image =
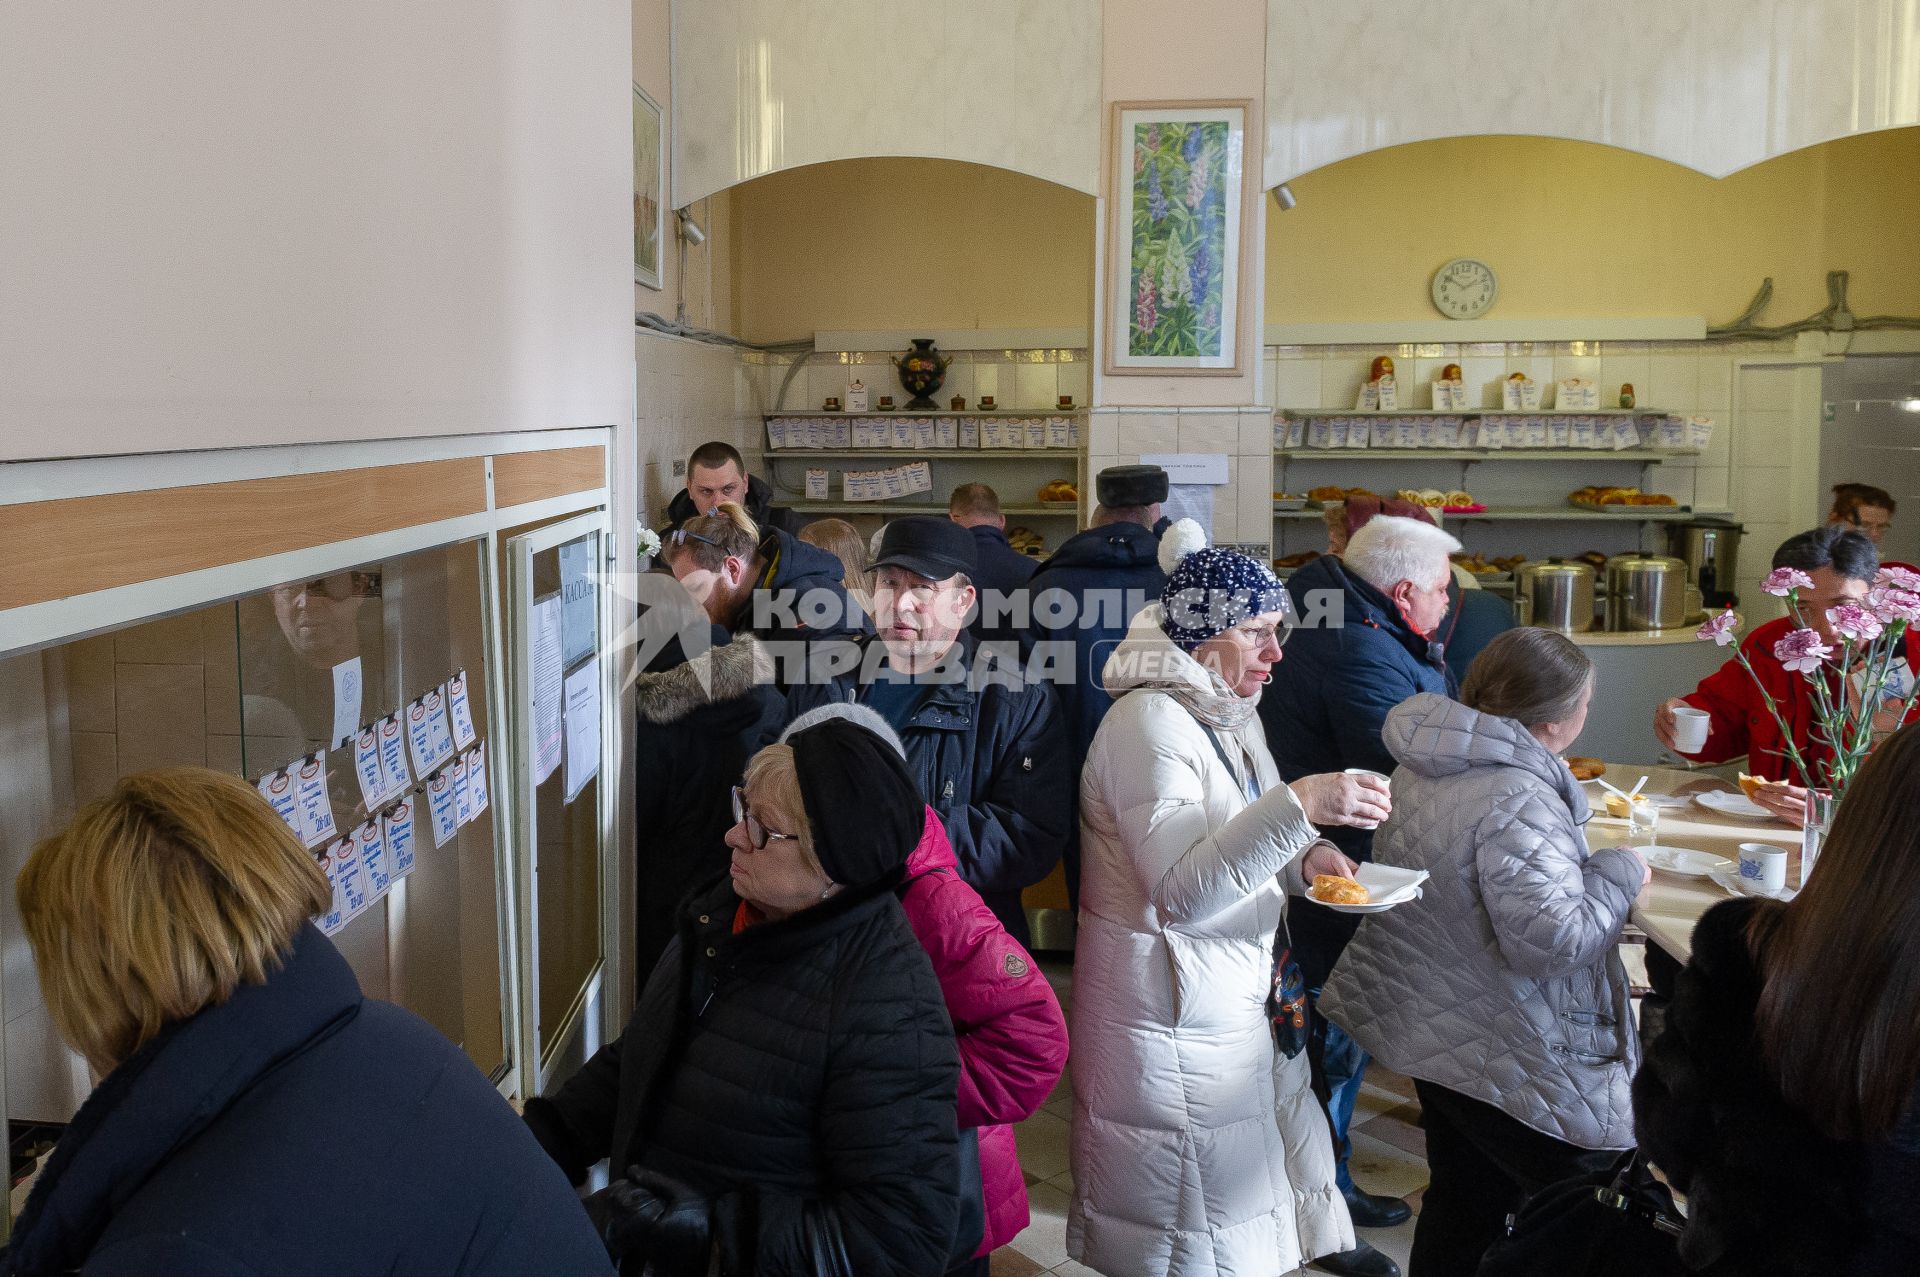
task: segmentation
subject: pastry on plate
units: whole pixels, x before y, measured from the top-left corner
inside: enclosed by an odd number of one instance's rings
[[[1606,766],[1602,761],[1589,757],[1573,756],[1566,758],[1565,762],[1576,779],[1582,781],[1594,780],[1606,773]]]
[[[1372,897],[1366,887],[1353,879],[1334,875],[1319,874],[1314,877],[1308,893],[1311,897],[1324,903],[1350,905],[1368,904]]]

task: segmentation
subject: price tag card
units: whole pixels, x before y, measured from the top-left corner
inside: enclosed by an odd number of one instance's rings
[[[337,836],[329,794],[324,751],[317,751],[295,766],[295,789],[302,841],[309,848],[318,846]]]
[[[352,839],[354,851],[359,860],[372,900],[376,900],[386,895],[391,885],[388,857],[379,818],[371,818],[354,832]]]
[[[382,773],[386,783],[386,792],[390,795],[402,793],[412,784],[412,776],[408,769],[402,724],[399,714],[390,714],[377,725],[379,741],[379,757]]]
[[[1524,409],[1523,399],[1524,379],[1517,380],[1511,377],[1502,381],[1502,409],[1509,411],[1520,411]]]
[[[451,768],[453,791],[454,789],[456,822],[457,826],[464,826],[472,820],[474,815],[469,792],[468,777],[468,763],[463,757],[455,760]]]
[[[392,793],[387,777],[380,761],[378,725],[360,730],[354,738],[354,767],[366,810],[375,811]]]
[[[882,495],[887,498],[895,498],[906,495],[906,488],[902,469],[898,467],[891,467],[879,473]]]
[[[859,419],[851,422],[851,448],[869,448],[881,446],[880,440],[885,437],[886,423],[867,419]]]
[[[414,867],[414,799],[408,797],[395,805],[381,816],[383,842],[386,850],[387,868],[390,880],[397,880],[410,874]]]
[[[979,423],[976,419],[969,418],[965,419],[956,419],[958,435],[958,447],[965,449],[976,449],[981,446],[980,439]]]
[[[918,461],[901,468],[907,494],[930,493],[933,489],[929,462]]]
[[[477,739],[469,696],[466,671],[462,670],[447,684],[449,713],[456,747],[463,749],[471,747]]]
[[[337,747],[354,736],[360,724],[360,709],[363,687],[362,661],[357,656],[332,667],[334,698],[331,747]]]
[[[807,500],[827,500],[830,494],[829,486],[830,478],[829,471],[822,468],[808,468],[805,472],[805,495]]]
[[[273,814],[285,822],[287,827],[303,844],[307,839],[305,827],[300,825],[300,802],[294,791],[294,776],[283,767],[277,772],[270,772],[255,784],[261,796],[273,807]]]
[[[450,776],[446,771],[432,777],[427,786],[427,804],[436,848],[442,847],[456,835],[458,828],[458,816],[455,796]]]
[[[365,910],[373,901],[357,851],[351,838],[342,838],[333,843],[327,850],[327,855],[333,860],[335,877],[340,887],[344,908],[344,920],[349,922]]]
[[[414,773],[421,776],[431,775],[437,763],[435,739],[423,699],[417,699],[408,703],[405,712],[405,725]]]
[[[839,449],[844,449],[850,447],[851,429],[851,423],[847,420],[841,419],[827,423],[829,427],[828,433],[831,440],[827,446]]]
[[[916,443],[915,423],[910,419],[898,418],[889,422],[890,429],[887,447],[900,449],[912,449]]]
[[[948,416],[935,420],[935,447],[942,449],[953,449],[959,447],[959,421]]]
[[[333,936],[344,926],[346,919],[345,900],[332,856],[327,852],[322,852],[316,858],[327,881],[331,895],[331,901],[327,911],[314,920],[324,935]]]
[[[474,816],[487,810],[488,800],[486,766],[484,749],[477,746],[468,754],[468,770],[467,775],[469,798]]]
[[[427,711],[430,740],[434,750],[434,765],[438,767],[443,764],[457,752],[457,746],[448,721],[447,710],[447,697],[444,685],[427,693],[423,700],[423,705]]]
[[[1379,411],[1397,411],[1399,407],[1397,396],[1397,382],[1393,376],[1382,376],[1376,381]]]
[[[1052,449],[1072,448],[1072,420],[1064,417],[1051,417],[1045,421],[1045,447]]]
[[[922,418],[914,420],[914,447],[919,450],[927,450],[937,446],[938,430],[935,420],[928,418]]]
[[[1048,446],[1047,439],[1046,422],[1042,419],[1028,419],[1023,423],[1024,437],[1024,447],[1031,450],[1042,449]]]
[[[785,418],[771,418],[767,423],[769,446],[774,449],[781,449],[788,446],[788,423]]]

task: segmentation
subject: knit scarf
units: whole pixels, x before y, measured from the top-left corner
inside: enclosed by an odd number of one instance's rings
[[[1243,697],[1233,692],[1218,672],[1201,665],[1209,684],[1204,690],[1184,681],[1170,684],[1165,689],[1202,724],[1224,731],[1236,732],[1252,720],[1257,712],[1259,696]]]

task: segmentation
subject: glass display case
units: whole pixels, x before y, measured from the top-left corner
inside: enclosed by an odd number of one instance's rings
[[[397,873],[332,935],[368,994],[411,1009],[453,1040],[499,1085],[516,1054],[511,1008],[502,841],[495,836],[494,810],[478,787],[505,773],[504,746],[493,737],[485,539],[473,539],[290,582],[244,597],[0,659],[0,874],[0,945],[4,948],[5,1102],[17,1146],[40,1125],[65,1122],[92,1086],[84,1065],[58,1039],[47,1016],[10,885],[36,844],[126,774],[166,765],[201,764],[259,782],[318,754],[315,783],[338,839],[379,825],[379,815],[419,810],[410,871]],[[356,764],[364,738],[415,701],[463,691],[471,743],[423,766],[409,753],[403,783],[363,785]],[[459,763],[471,772],[466,805],[444,838],[436,840],[422,791]],[[325,856],[333,839],[308,840]]]

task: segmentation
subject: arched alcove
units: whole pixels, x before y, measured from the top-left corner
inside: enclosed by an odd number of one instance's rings
[[[1920,236],[1920,127],[1857,135],[1800,149],[1719,179],[1631,151],[1587,142],[1528,136],[1457,137],[1411,143],[1341,160],[1289,182],[1298,206],[1286,211],[1267,200],[1266,319],[1273,324],[1433,320],[1428,284],[1436,267],[1458,255],[1484,259],[1499,275],[1498,315],[1505,318],[1699,316],[1721,324],[1740,314],[1765,276],[1775,280],[1767,322],[1796,320],[1826,305],[1825,272],[1850,271],[1850,307],[1857,313],[1920,313],[1920,261],[1909,248]]]
[[[740,335],[754,341],[783,340],[828,330],[941,329],[1087,329],[1092,305],[1095,201],[1083,192],[1001,168],[941,159],[889,157],[834,161],[776,173],[738,185],[726,192],[730,218],[732,311]]]

